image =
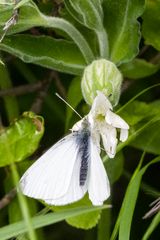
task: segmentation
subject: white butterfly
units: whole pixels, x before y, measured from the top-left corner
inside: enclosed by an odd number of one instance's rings
[[[109,181],[99,153],[99,149],[93,140],[92,133],[90,129],[90,124],[86,117],[79,124],[72,128],[72,133],[63,138],[54,145],[44,154],[25,172],[20,181],[20,187],[23,194],[33,198],[40,199],[51,205],[65,205],[77,201],[83,197],[88,190],[89,198],[94,206],[101,205],[110,195],[110,190]]]

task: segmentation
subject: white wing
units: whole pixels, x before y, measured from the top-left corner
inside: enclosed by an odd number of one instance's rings
[[[52,147],[33,164],[25,173],[22,177],[20,181],[20,187],[23,193],[28,196],[38,199],[46,200],[49,202],[55,201],[58,205],[61,205],[60,199],[62,198],[62,203],[65,204],[72,201],[73,198],[75,202],[79,197],[84,195],[84,190],[76,189],[79,185],[78,181],[76,177],[77,175],[79,180],[79,167],[77,164],[79,160],[77,157],[78,152],[78,148],[76,142],[76,134],[70,134],[64,138],[57,143]],[[72,182],[72,177],[74,181]]]
[[[91,141],[91,156],[90,163],[89,178],[88,187],[89,197],[92,202],[92,204],[96,206],[101,205],[103,205],[103,201],[105,201],[110,195],[110,190],[109,181],[104,167],[102,161],[101,157],[100,157],[98,149],[96,145]]]
[[[81,159],[80,155],[77,154],[77,157],[74,166],[73,170],[69,187],[66,193],[62,197],[54,199],[49,200],[45,200],[46,203],[50,205],[63,205],[75,202],[76,201],[77,201],[83,197],[87,190],[87,180],[86,183],[84,186],[80,186],[80,169]]]

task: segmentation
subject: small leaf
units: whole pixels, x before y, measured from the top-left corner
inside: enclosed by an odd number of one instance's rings
[[[160,50],[160,13],[160,1],[158,0],[147,0],[146,2],[146,6],[145,11],[142,17],[143,19],[142,29],[142,33],[145,39],[145,43],[153,46],[155,49]]]
[[[154,74],[155,73],[160,69],[160,67],[159,65],[155,65],[146,61],[147,60],[139,59],[134,59],[134,60],[128,63],[120,65],[120,69],[123,74],[123,76],[131,79],[135,79],[144,78]]]
[[[144,10],[144,6],[145,2],[144,0],[138,1],[140,0],[120,0],[116,1],[108,0],[104,0],[103,3],[104,9],[105,23],[105,27],[107,31],[108,35],[110,50],[110,60],[117,64],[119,64],[123,62],[128,62],[136,56],[138,52],[138,48],[140,39],[140,25],[137,20],[137,18],[141,16]]]
[[[65,3],[66,6],[68,10],[74,18],[80,22],[80,23],[93,30],[101,30],[103,27],[103,23],[102,25],[103,19],[103,12],[100,0],[95,1],[85,0],[73,1],[75,0],[66,0]]]
[[[97,224],[101,214],[101,210],[97,210],[97,211],[87,213],[79,215],[80,216],[73,217],[66,220],[68,224],[77,228],[85,229],[89,229],[94,227]],[[87,206],[85,207],[91,207],[92,205],[92,204],[89,199],[87,193],[80,201],[64,206],[59,207],[55,206],[49,206],[51,209],[57,212],[65,210],[73,209],[74,208]]]
[[[0,167],[5,166],[12,163],[13,162],[17,162],[21,161],[32,154],[37,148],[40,140],[42,138],[44,130],[44,125],[42,117],[36,115],[30,112],[25,112],[22,117],[14,122],[7,128],[1,130],[0,135]]]
[[[64,40],[57,40],[53,38],[45,36],[37,36],[37,37],[30,35],[25,35],[21,34],[21,35],[6,37],[0,45],[0,49],[4,51],[8,52],[18,57],[24,61],[24,62],[28,62],[37,64],[51,69],[55,69],[59,71],[70,73],[78,75],[82,73],[83,69],[85,66],[85,61],[79,50],[74,43]]]

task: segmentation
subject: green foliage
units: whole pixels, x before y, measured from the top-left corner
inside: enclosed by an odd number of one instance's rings
[[[124,76],[125,77],[132,79],[138,79],[147,77],[156,73],[159,69],[160,68],[158,64],[156,65],[148,62],[142,59],[135,58],[134,60],[128,63],[120,65],[120,69]]]
[[[133,59],[138,53],[138,49],[140,38],[140,25],[137,19],[140,15],[141,16],[144,10],[144,6],[145,2],[144,0],[139,1],[139,0],[133,1],[135,0],[126,0],[116,1],[108,0],[104,0],[103,6],[104,4],[105,19],[106,29],[108,33],[109,44],[110,48],[110,59],[114,62],[118,64],[118,65],[123,62],[127,62]]]
[[[57,40],[50,37],[44,36],[35,36],[24,34],[26,35],[19,35],[6,37],[0,47],[1,49],[18,57],[25,62],[37,64],[41,66],[60,71],[68,73],[76,74],[77,75],[81,74],[85,66],[85,61],[83,57],[78,49],[74,43],[64,40]],[[61,51],[64,51],[62,56]],[[41,51],[38,50],[41,49]]]
[[[18,105],[16,98],[13,96],[4,96],[3,100],[4,100],[5,107],[7,115],[7,119],[8,117],[9,121],[11,121],[18,116],[19,112]],[[0,65],[0,74],[1,78],[0,85],[0,89],[6,90],[4,89],[10,88],[12,87],[12,83],[7,69],[4,65]]]
[[[89,229],[94,227],[98,222],[100,218],[101,213],[101,209],[97,210],[96,211],[83,214],[80,215],[76,217],[72,217],[68,219],[66,219],[67,223],[68,223],[72,226],[77,227],[75,228]],[[88,206],[89,208],[93,205],[92,204],[88,198],[88,195],[85,195],[84,198],[77,202],[69,205],[67,206],[63,206],[59,207],[53,206],[49,208],[53,209],[56,213],[56,211],[60,211],[68,209],[78,208],[79,207]]]
[[[20,119],[16,120],[7,128],[2,129],[0,135],[0,167],[5,166],[12,163],[13,162],[18,162],[23,160],[27,157],[31,155],[36,149],[42,136],[44,131],[43,120],[42,118],[30,112],[27,112],[23,114],[23,115]]]
[[[81,200],[67,206],[46,206],[52,213],[46,213],[46,208],[38,212],[45,204],[33,199],[26,199],[19,190],[13,200],[7,198],[8,207],[3,206],[5,197],[0,203],[0,240],[12,238],[36,240],[87,239],[109,240],[150,239],[159,240],[159,235],[155,230],[159,227],[160,219],[159,213],[151,220],[145,221],[140,218],[148,211],[148,202],[152,201],[151,189],[155,189],[157,198],[159,175],[157,171],[159,166],[160,118],[159,81],[160,57],[159,53],[160,47],[160,0],[154,0],[71,0],[41,1],[24,0],[18,1],[6,0],[0,0],[0,122],[0,198],[12,190],[19,183],[19,178],[23,173],[44,151],[65,134],[65,130],[71,128],[78,118],[74,112],[58,100],[53,93],[58,92],[83,117],[88,113],[89,107],[83,98],[81,86],[81,82],[84,69],[95,60],[104,59],[113,62],[120,71],[124,79],[121,97],[119,104],[114,111],[122,117],[130,126],[128,140],[118,144],[116,157],[110,160],[102,149],[102,158],[111,184],[111,196],[106,205],[98,207],[93,207],[87,195]],[[127,188],[124,183],[125,169],[130,172],[131,179]],[[142,178],[149,166],[151,171],[152,179],[146,174],[146,184],[142,183]],[[44,226],[53,225],[43,232]],[[119,95],[114,92],[108,97],[112,98],[114,94]],[[59,223],[65,219],[67,224]],[[142,192],[144,187],[148,194]],[[44,139],[39,143],[44,133]],[[35,233],[38,228],[42,231]],[[44,119],[45,121],[45,135],[44,132]],[[37,156],[32,155],[36,151]],[[153,168],[156,163],[157,169]],[[143,152],[141,159],[139,155]]]
[[[153,0],[155,1],[149,0],[146,1],[146,6],[145,11],[143,15],[143,30],[142,32],[146,42],[146,44],[148,44],[152,45],[155,49],[160,50],[160,27],[159,29],[160,21],[160,13],[159,15],[160,9],[160,1],[158,0]]]

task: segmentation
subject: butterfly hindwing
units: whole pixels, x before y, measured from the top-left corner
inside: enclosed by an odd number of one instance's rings
[[[88,187],[89,197],[92,202],[93,205],[102,205],[105,199],[106,200],[110,195],[110,189],[108,177],[105,170],[103,163],[98,150],[97,146],[91,140],[91,156],[90,167],[89,176]]]

